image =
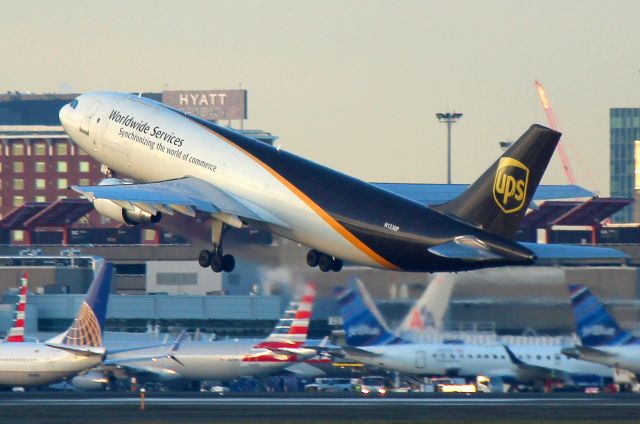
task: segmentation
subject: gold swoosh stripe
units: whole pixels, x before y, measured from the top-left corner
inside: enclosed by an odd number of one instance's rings
[[[261,160],[240,146],[230,140],[203,125],[203,127],[208,131],[227,142],[229,144],[251,158],[260,165],[289,189],[335,230],[370,258],[385,268],[393,270],[400,270],[397,266],[383,258],[351,233],[329,214],[311,199],[307,195]]]

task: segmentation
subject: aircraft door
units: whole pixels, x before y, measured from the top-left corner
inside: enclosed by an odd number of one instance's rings
[[[415,365],[417,369],[424,369],[426,366],[426,354],[424,350],[419,350],[421,351],[416,351]]]

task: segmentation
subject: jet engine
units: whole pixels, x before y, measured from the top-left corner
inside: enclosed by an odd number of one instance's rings
[[[96,198],[93,202],[94,207],[100,214],[123,224],[134,225],[150,223],[156,223],[160,221],[162,217],[162,212],[155,210],[151,211],[143,209],[136,205],[131,205],[133,208],[126,208],[111,200]],[[127,184],[127,183],[115,178],[109,178],[100,182],[99,185],[112,185]]]
[[[111,384],[111,380],[110,376],[106,373],[101,371],[96,370],[92,370],[76,376],[71,380],[72,385],[78,390],[89,391],[104,390]]]

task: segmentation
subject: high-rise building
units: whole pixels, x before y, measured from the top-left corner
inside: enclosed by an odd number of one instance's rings
[[[640,188],[640,108],[610,108],[610,191],[612,197],[622,197],[638,199],[637,192]],[[621,223],[633,222],[638,220],[638,215],[634,216],[634,211],[640,212],[640,206],[637,201],[613,215],[614,222]]]

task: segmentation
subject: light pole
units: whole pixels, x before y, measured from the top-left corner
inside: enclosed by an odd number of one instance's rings
[[[451,184],[451,128],[452,124],[458,122],[463,115],[462,113],[458,113],[454,112],[450,113],[448,112],[446,113],[436,113],[436,116],[440,123],[447,123],[447,184]]]

